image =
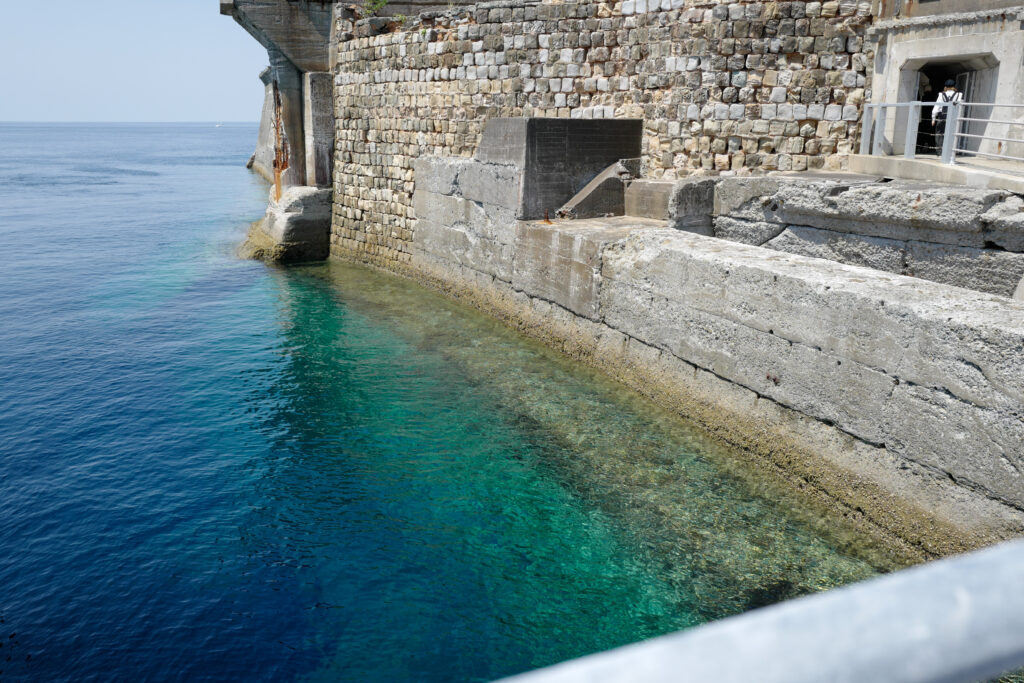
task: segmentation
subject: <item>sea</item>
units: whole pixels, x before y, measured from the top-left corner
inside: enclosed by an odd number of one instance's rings
[[[276,267],[238,258],[237,248],[266,206],[268,185],[244,166],[256,142],[256,124],[5,124],[0,130],[0,681],[486,681],[686,628],[782,600],[873,577],[886,567],[802,504],[747,473],[734,454],[679,417],[479,313],[401,278],[341,262]]]

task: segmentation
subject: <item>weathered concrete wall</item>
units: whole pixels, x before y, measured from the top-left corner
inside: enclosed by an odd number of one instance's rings
[[[903,182],[881,182],[870,177],[835,175],[820,177],[797,175],[722,179],[716,182],[713,232],[680,228],[737,242],[896,273],[1012,298],[1024,272],[1024,200],[1003,191]]]
[[[956,480],[1024,509],[1024,355],[1024,308],[1007,301],[856,268],[788,255],[768,256],[764,251],[700,237],[663,232],[640,235],[611,247],[603,255],[601,313],[607,325],[671,353],[681,359],[913,462],[947,473]]]
[[[642,153],[648,178],[672,178],[694,173],[749,173],[775,169],[840,168],[854,142],[871,63],[863,51],[863,35],[870,18],[870,1],[784,2],[685,0],[602,2],[595,0],[580,3],[494,2],[478,5],[466,14],[452,13],[406,23],[391,33],[373,35],[368,25],[340,32],[336,48],[336,166],[333,252],[384,265],[407,264],[415,229],[413,160],[424,155],[469,156],[475,153],[485,121],[497,117],[532,117],[644,119]]]
[[[1020,67],[1024,58],[1023,3],[1018,0],[1014,9],[1005,9],[1009,3],[958,0],[945,13],[879,22],[868,31],[868,42],[874,52],[871,102],[905,102],[918,100],[918,70],[928,63],[939,62],[955,65],[956,72],[977,71],[979,82],[975,92],[966,94],[970,102],[1016,104],[1024,101],[1024,71]],[[1018,143],[964,140],[970,149],[981,143],[980,151],[1024,157],[1024,142],[1020,128],[997,123],[1008,119],[1015,120],[1019,112],[1011,109],[976,107],[969,114],[970,118],[992,119],[993,123],[971,123],[970,134],[1023,141]],[[902,150],[905,138],[906,119],[889,114],[886,122],[883,149]],[[930,98],[933,102],[942,84],[934,84]],[[968,11],[980,5],[989,5],[976,11]]]
[[[332,183],[334,143],[333,86],[331,74],[323,72],[308,72],[303,75],[303,101],[305,158],[306,174],[305,184],[309,186],[330,187]]]
[[[271,69],[267,67],[260,74],[261,81],[264,85],[265,96],[260,121],[256,147],[252,157],[250,168],[270,182],[274,182],[275,132],[276,118],[274,96],[271,73]]]
[[[547,223],[517,221],[511,197],[479,185],[464,195],[465,179],[492,177],[514,167],[474,160],[425,158],[417,162],[416,211],[420,221],[407,271],[464,298],[650,395],[807,484],[922,552],[941,553],[1024,532],[1024,324],[1024,304],[916,279],[753,247],[668,229],[665,221],[627,217]]]

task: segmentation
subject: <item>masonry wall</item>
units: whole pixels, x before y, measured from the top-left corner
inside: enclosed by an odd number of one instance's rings
[[[332,254],[399,268],[408,263],[417,220],[411,203],[416,181],[411,163],[423,155],[472,156],[486,120],[493,117],[643,118],[643,156],[646,176],[671,178],[694,174],[752,174],[771,170],[842,169],[853,146],[870,72],[863,36],[870,19],[871,0],[769,2],[701,0],[624,0],[581,3],[491,2],[450,14],[430,15],[401,25],[364,22],[353,26],[340,17],[336,32],[335,112],[337,125]]]

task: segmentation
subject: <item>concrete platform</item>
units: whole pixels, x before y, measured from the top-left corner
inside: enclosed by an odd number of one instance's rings
[[[944,164],[936,159],[851,155],[848,169],[853,173],[981,188],[1004,190],[1024,195],[1024,164],[1010,161],[972,159],[968,162],[952,165]]]

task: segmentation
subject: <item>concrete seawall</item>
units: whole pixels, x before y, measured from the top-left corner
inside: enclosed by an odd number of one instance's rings
[[[426,158],[416,163],[416,235],[410,263],[403,271],[491,313],[580,360],[600,368],[662,404],[704,425],[709,431],[748,454],[752,463],[850,516],[869,533],[888,537],[895,550],[920,559],[976,547],[1024,533],[1024,304],[1006,298],[864,268],[668,229],[666,221],[629,217],[554,222],[517,220],[518,168],[472,160]]]

